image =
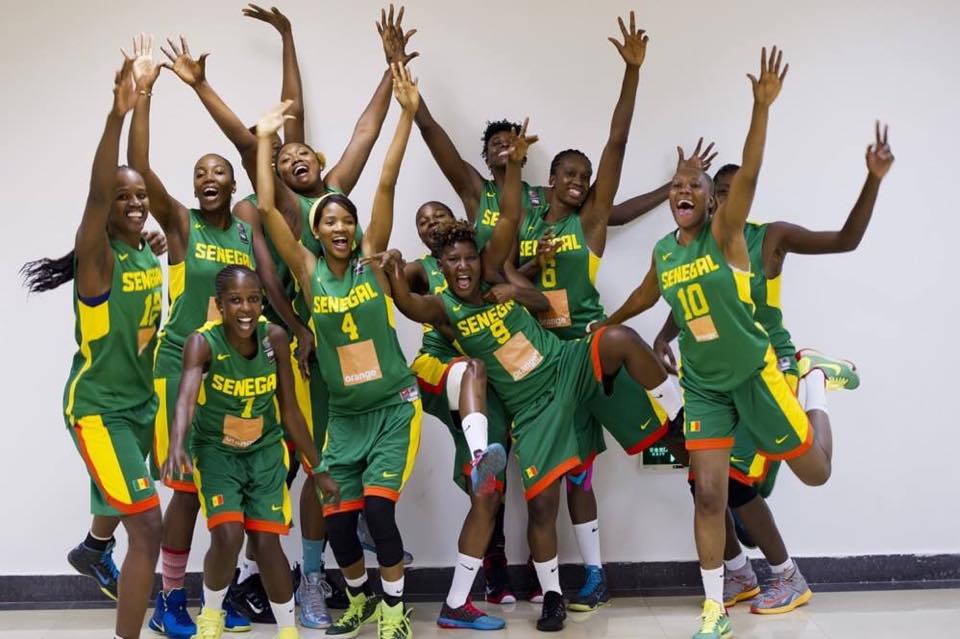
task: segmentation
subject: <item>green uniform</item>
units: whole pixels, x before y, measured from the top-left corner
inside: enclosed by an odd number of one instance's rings
[[[420,350],[411,365],[411,369],[416,376],[421,395],[424,410],[441,421],[448,427],[455,444],[453,475],[454,482],[466,492],[470,483],[470,473],[473,457],[463,433],[459,417],[450,410],[446,389],[447,376],[452,364],[463,357],[443,336],[430,325],[424,324],[423,342]],[[508,431],[511,420],[497,394],[488,383],[487,394],[488,441],[508,447]],[[429,254],[419,260],[426,274],[430,294],[438,295],[447,289],[448,285],[435,258]],[[497,486],[502,491],[505,486],[505,470],[497,474]]]
[[[525,308],[513,301],[475,306],[457,297],[448,290],[441,294],[449,321],[457,336],[457,346],[465,354],[484,362],[489,382],[514,416],[513,447],[518,458],[527,499],[532,499],[564,474],[582,464],[574,424],[576,407],[594,397],[601,387],[601,374],[596,356],[596,339],[590,338],[563,342],[542,327]]]
[[[408,368],[396,334],[393,302],[380,286],[371,266],[361,267],[358,260],[352,261],[342,279],[334,275],[324,260],[319,259],[312,282],[312,325],[317,341],[317,358],[329,391],[329,417],[326,440],[321,453],[321,467],[330,472],[341,488],[341,504],[324,506],[324,513],[362,509],[363,495],[377,495],[396,500],[412,470],[419,443],[422,410],[415,378]]]
[[[606,316],[595,285],[601,258],[592,252],[588,246],[578,210],[553,223],[545,219],[546,209],[528,211],[519,231],[519,259],[521,266],[536,258],[538,242],[548,231],[553,234],[557,248],[555,256],[540,269],[532,281],[550,302],[550,309],[538,315],[540,324],[564,340],[583,338],[591,322],[601,320]],[[587,463],[606,449],[602,428],[606,428],[628,454],[637,454],[656,442],[666,433],[668,422],[666,414],[649,396],[646,390],[624,371],[619,371],[612,385],[611,394],[600,394],[590,402],[578,407],[576,421],[581,458]]]
[[[493,180],[484,180],[481,192],[477,215],[474,222],[476,233],[476,243],[479,252],[491,238],[495,225],[500,215],[500,194],[498,188]],[[521,204],[524,215],[531,211],[543,209],[547,204],[546,189],[541,186],[534,187],[523,181],[522,186],[522,199]]]
[[[243,265],[253,268],[255,264],[252,245],[252,230],[248,224],[232,216],[226,229],[214,227],[203,218],[200,211],[192,208],[189,212],[189,228],[184,261],[169,266],[169,311],[166,323],[160,333],[154,364],[154,385],[160,403],[155,424],[153,455],[154,471],[157,475],[167,456],[168,446],[168,423],[174,413],[182,369],[182,353],[187,337],[207,322],[221,319],[215,303],[215,277],[227,265]],[[188,476],[181,481],[164,480],[171,488],[195,493],[195,486]]]
[[[671,308],[674,320],[680,330],[681,382],[684,391],[685,423],[684,432],[689,449],[730,448],[737,428],[748,428],[759,449],[770,459],[783,459],[802,454],[812,444],[812,430],[803,410],[778,367],[776,356],[763,329],[753,318],[754,307],[750,293],[750,273],[731,268],[714,238],[709,220],[687,246],[679,245],[674,231],[659,241],[654,250],[659,289]]]
[[[96,515],[113,516],[133,515],[160,505],[144,460],[150,449],[157,405],[153,390],[152,360],[162,307],[162,273],[159,262],[145,242],[138,249],[113,239],[110,244],[114,259],[112,280],[107,294],[96,299],[81,299],[74,285],[75,338],[78,346],[64,391],[63,402],[66,425],[86,465],[90,476],[91,512]]]
[[[228,522],[242,523],[249,530],[286,534],[290,521],[291,508],[285,480],[289,461],[283,435],[277,398],[277,366],[273,348],[268,335],[269,323],[263,317],[257,324],[255,337],[257,350],[253,357],[247,358],[234,349],[228,340],[222,321],[210,321],[196,332],[206,340],[211,352],[208,368],[202,382],[192,426],[191,451],[194,467],[193,478],[198,490],[200,503],[210,529]]]

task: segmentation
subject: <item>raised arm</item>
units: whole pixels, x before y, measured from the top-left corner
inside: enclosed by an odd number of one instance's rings
[[[649,309],[656,303],[660,296],[660,292],[657,280],[655,264],[651,258],[650,268],[639,286],[630,295],[620,308],[619,308],[606,319],[591,326],[595,330],[598,326],[619,324]]]
[[[855,250],[859,246],[872,216],[881,182],[889,170],[894,160],[888,141],[887,126],[881,133],[880,122],[876,122],[875,143],[867,147],[866,162],[868,171],[867,176],[858,198],[842,228],[836,231],[812,231],[803,227],[785,222],[776,222],[769,225],[766,241],[772,242],[771,248],[778,253],[819,254],[847,252]]]
[[[608,226],[621,226],[627,224],[651,211],[663,203],[668,199],[671,182],[667,183],[652,191],[634,197],[613,206],[611,210],[608,222]],[[701,167],[704,172],[708,171],[717,153],[713,152],[714,142],[709,144],[706,149],[702,149],[703,138],[701,136],[694,151],[694,156],[699,159]]]
[[[186,342],[183,354],[183,367],[173,419],[170,427],[168,456],[161,473],[164,478],[179,479],[183,473],[192,472],[191,458],[186,449],[187,437],[192,424],[199,394],[200,387],[205,370],[209,367],[212,351],[206,339],[197,333],[193,333]]]
[[[257,191],[258,207],[264,225],[281,257],[288,266],[296,279],[306,299],[310,299],[312,295],[311,279],[316,268],[317,258],[294,236],[282,214],[276,209],[274,175],[270,168],[272,157],[272,139],[283,123],[285,110],[290,106],[290,102],[283,102],[264,114],[260,119],[257,126],[258,144],[257,162],[258,166],[256,187]]]
[[[371,261],[376,261],[389,281],[393,300],[399,310],[407,317],[414,322],[430,324],[435,327],[449,323],[441,297],[432,294],[422,295],[412,292],[404,272],[404,260],[399,250],[392,249],[366,258]]]
[[[614,199],[619,186],[625,151],[634,110],[639,79],[639,71],[644,61],[648,39],[644,30],[636,30],[635,12],[631,11],[629,32],[622,19],[618,17],[619,26],[624,40],[622,44],[613,37],[609,38],[625,62],[625,67],[620,94],[613,113],[608,139],[602,153],[595,180],[587,200],[581,210],[581,220],[588,243],[596,254],[602,254],[606,238],[606,229]]]
[[[282,80],[281,101],[291,100],[292,104],[288,113],[294,117],[284,122],[284,143],[305,142],[305,122],[302,84],[291,24],[288,18],[275,7],[271,7],[269,11],[251,3],[242,10],[243,15],[270,24],[280,33],[282,41]]]
[[[348,194],[353,190],[369,158],[370,153],[379,135],[389,107],[393,78],[391,70],[387,68],[370,102],[358,120],[350,141],[340,160],[328,173],[326,177],[327,184]],[[388,65],[406,64],[420,54],[415,52],[410,54],[405,53],[405,47],[416,30],[415,28],[404,33],[401,24],[404,10],[401,6],[395,23],[393,7],[391,3],[389,15],[381,9],[381,19],[377,26],[383,42],[385,56]]]
[[[374,197],[370,223],[362,238],[362,252],[365,257],[387,250],[393,226],[395,188],[412,127],[413,118],[417,108],[419,97],[417,82],[402,63],[398,65],[391,65],[393,77],[393,91],[402,109],[394,136],[386,153],[378,185]]]
[[[94,297],[102,294],[110,289],[114,263],[106,230],[109,216],[115,197],[139,199],[145,194],[125,192],[118,194],[116,190],[119,141],[125,115],[134,107],[137,95],[132,72],[132,60],[127,58],[115,76],[113,104],[107,118],[104,130],[95,153],[91,174],[88,194],[82,218],[75,239],[76,272],[75,276],[78,294],[85,297]],[[141,214],[146,215],[145,205]]]
[[[151,206],[151,213],[166,234],[170,245],[171,254],[182,255],[188,229],[187,208],[170,195],[159,177],[153,172],[149,162],[150,110],[153,86],[160,72],[160,66],[154,60],[152,52],[153,46],[152,36],[141,35],[134,42],[134,56],[133,71],[137,86],[138,95],[129,132],[128,147],[128,164],[142,175],[145,182]]]
[[[522,219],[521,182],[521,165],[527,154],[528,148],[538,140],[537,136],[526,136],[529,117],[524,122],[519,134],[511,134],[511,144],[507,152],[507,163],[504,187],[501,198],[501,211],[490,240],[483,249],[482,254],[484,279],[492,283],[499,282],[505,261],[512,255],[516,242],[518,229]]]
[[[735,174],[725,203],[715,214],[716,223],[711,227],[720,247],[725,247],[735,238],[738,242],[742,237],[744,228],[753,200],[763,157],[769,112],[770,107],[777,97],[789,68],[789,64],[784,65],[781,73],[782,52],[773,46],[768,61],[766,47],[762,49],[760,79],[748,73],[752,86],[754,101],[750,125],[744,146],[741,167]]]

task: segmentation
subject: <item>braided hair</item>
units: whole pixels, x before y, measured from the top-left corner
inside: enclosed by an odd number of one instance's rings
[[[75,249],[60,258],[43,258],[25,263],[20,269],[19,272],[23,280],[23,284],[29,292],[42,292],[52,290],[74,279],[75,275]]]
[[[241,275],[250,276],[257,279],[259,284],[259,277],[255,271],[244,265],[233,264],[225,267],[218,272],[215,279],[215,294],[218,299],[226,289],[229,283]]]

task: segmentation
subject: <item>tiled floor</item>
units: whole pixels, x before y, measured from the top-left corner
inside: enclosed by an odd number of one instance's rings
[[[810,604],[786,615],[764,617],[749,614],[748,607],[742,604],[731,610],[734,636],[741,639],[807,639],[820,638],[843,639],[935,639],[960,637],[960,590],[913,590],[905,591],[835,593],[817,593]],[[697,628],[698,600],[690,597],[618,598],[613,605],[593,614],[571,615],[562,636],[579,639],[602,637],[629,637],[637,639],[669,638],[688,639]],[[112,610],[69,611],[0,611],[0,639],[109,639],[112,635]],[[499,633],[487,633],[441,630],[434,623],[438,604],[416,604],[414,614],[414,636],[419,638],[440,637],[458,639],[481,635],[494,639],[542,638],[533,625],[538,609],[525,602],[502,610],[509,622],[506,630]],[[272,627],[255,625],[253,633],[231,636],[237,639],[269,639],[275,634]],[[301,630],[302,639],[320,639],[324,632]],[[373,639],[376,633],[371,628],[360,635]],[[153,636],[145,629],[143,637]]]

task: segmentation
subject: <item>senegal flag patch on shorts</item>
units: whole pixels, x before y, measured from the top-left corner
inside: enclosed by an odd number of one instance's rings
[[[701,428],[701,424],[700,420],[690,421],[688,427],[688,432],[695,433],[700,432]]]
[[[133,486],[136,491],[142,491],[147,489],[150,485],[149,481],[146,477],[142,477],[133,481]]]
[[[215,507],[223,506],[224,500],[222,495],[214,495],[211,499],[211,506]]]
[[[532,478],[537,475],[538,471],[536,466],[530,466],[525,469],[525,474],[528,479]]]

